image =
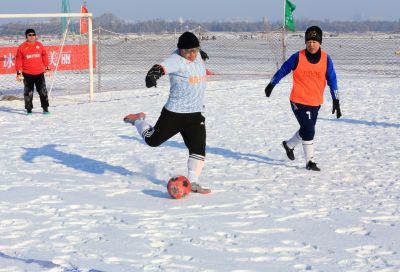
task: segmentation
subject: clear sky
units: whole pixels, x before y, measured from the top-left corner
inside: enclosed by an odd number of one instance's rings
[[[176,20],[182,17],[185,21],[190,19],[202,22],[207,21],[218,21],[237,20],[260,21],[264,15],[271,21],[281,20],[283,16],[283,0],[161,0],[87,0],[87,7],[96,17],[108,11],[125,20],[134,21],[139,21],[151,19],[161,19]],[[364,20],[368,19],[396,21],[400,19],[400,0],[291,0],[297,7],[294,14],[295,18],[305,18],[321,20],[327,19],[332,20]],[[61,11],[61,0],[1,0],[1,13],[53,13]],[[84,0],[70,0],[71,12],[77,12]]]

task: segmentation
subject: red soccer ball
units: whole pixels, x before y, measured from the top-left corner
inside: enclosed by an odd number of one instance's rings
[[[191,189],[191,185],[189,180],[184,176],[178,176],[176,177],[172,177],[168,182],[167,189],[170,196],[175,199],[180,199],[184,197],[190,193]]]

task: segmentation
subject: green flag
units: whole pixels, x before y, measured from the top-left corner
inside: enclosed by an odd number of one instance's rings
[[[285,9],[285,27],[290,30],[293,31],[295,31],[295,24],[292,12],[296,9],[296,5],[291,2],[288,0],[286,0]]]

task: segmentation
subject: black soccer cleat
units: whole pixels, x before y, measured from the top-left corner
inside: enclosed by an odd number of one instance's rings
[[[295,160],[294,151],[294,147],[293,149],[289,148],[285,140],[284,142],[283,140],[282,144],[286,152],[287,156],[290,160]]]
[[[318,168],[316,163],[311,161],[309,161],[306,165],[306,169],[309,170],[316,171],[320,171],[320,168]]]

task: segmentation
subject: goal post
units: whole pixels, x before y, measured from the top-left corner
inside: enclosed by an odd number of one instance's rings
[[[88,28],[87,30],[88,36],[88,58],[89,86],[89,100],[93,102],[94,96],[94,59],[93,40],[92,29],[93,31],[92,23],[93,13],[36,13],[34,14],[0,14],[0,19],[18,19],[41,18],[87,18],[88,20],[87,24]],[[46,47],[46,44],[43,45]]]

